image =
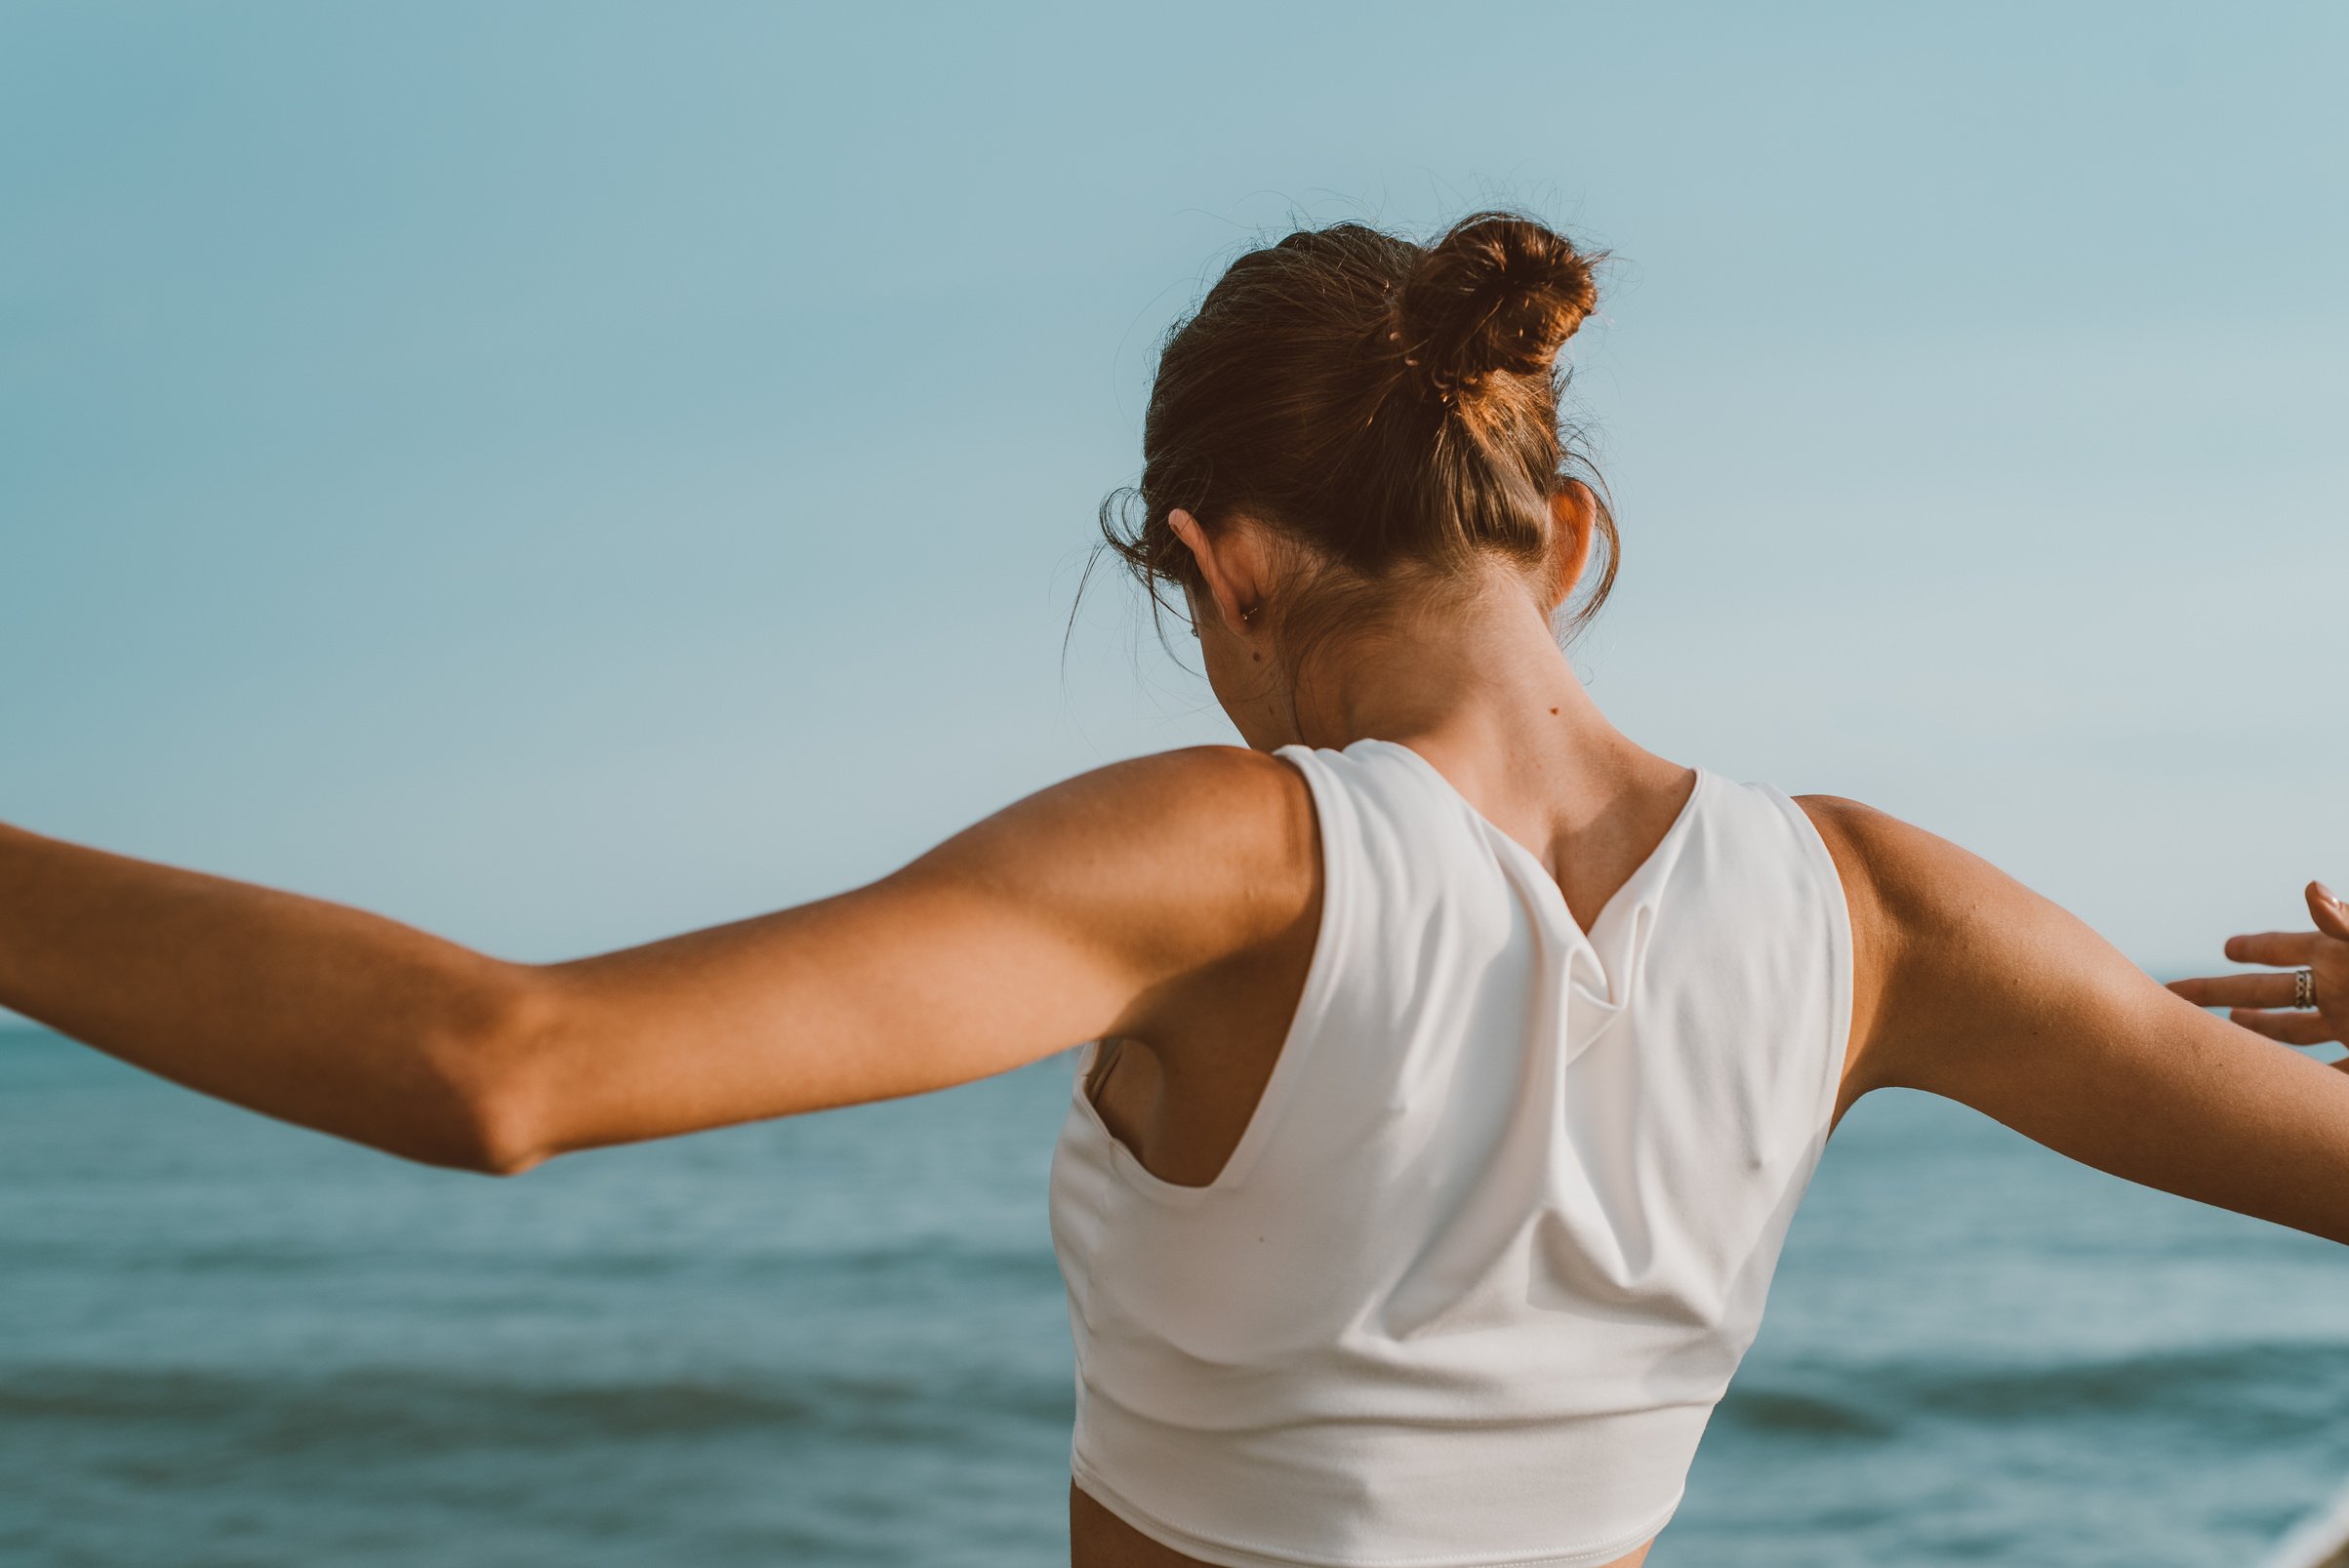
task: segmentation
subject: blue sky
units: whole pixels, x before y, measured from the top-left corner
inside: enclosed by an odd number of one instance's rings
[[[1873,802],[1966,843],[2085,915],[2152,968],[2193,965],[2230,929],[2296,921],[2303,877],[2349,878],[2348,201],[2347,11],[2333,5],[796,7],[766,5],[80,6],[0,8],[0,817],[41,830],[355,902],[522,958],[567,955],[791,903],[868,878],[1019,793],[1117,755],[1231,736],[1199,680],[1161,653],[1121,582],[1097,581],[1063,663],[1062,635],[1102,493],[1132,478],[1154,343],[1236,250],[1294,223],[1358,216],[1417,230],[1492,200],[1531,207],[1618,254],[1609,298],[1571,354],[1627,539],[1621,590],[1576,660],[1619,724],[1677,759]]]

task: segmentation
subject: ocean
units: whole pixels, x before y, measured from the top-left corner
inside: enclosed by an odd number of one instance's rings
[[[1045,1220],[1045,1176],[1074,1060],[1067,1056],[942,1095],[566,1158],[508,1182],[422,1169],[210,1102],[37,1030],[0,1034],[0,1561],[14,1568],[630,1565],[997,1568],[1064,1561],[1071,1348]],[[1960,1106],[1905,1092],[1865,1100],[1838,1130],[1793,1232],[1760,1339],[1716,1418],[1651,1568],[1879,1568],[1993,1562],[2043,1568],[2245,1564],[2349,1477],[2349,1256],[2330,1243],[2137,1188],[2066,1162]]]

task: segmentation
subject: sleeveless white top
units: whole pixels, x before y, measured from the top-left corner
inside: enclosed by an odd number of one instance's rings
[[[1052,1168],[1051,1220],[1077,1348],[1073,1479],[1094,1499],[1154,1541],[1226,1568],[1582,1568],[1617,1557],[1658,1532],[1677,1508],[1701,1432],[1757,1329],[1784,1234],[1827,1138],[1849,1026],[1850,938],[1840,879],[1814,827],[1783,793],[1706,773],[1661,843],[1583,934],[1541,860],[1480,816],[1431,764],[1400,744],[1362,739],[1341,751],[1281,747],[1312,786],[1325,872],[1317,940],[1295,1016],[1252,1121],[1212,1184],[1186,1187],[1153,1177],[1108,1130],[1083,1089],[1100,1046],[1087,1046]]]

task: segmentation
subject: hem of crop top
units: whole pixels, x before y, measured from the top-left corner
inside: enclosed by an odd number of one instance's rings
[[[1078,1454],[1072,1452],[1073,1479],[1090,1498],[1151,1540],[1219,1568],[1600,1568],[1656,1536],[1671,1520],[1685,1496],[1685,1481],[1674,1494],[1668,1505],[1647,1522],[1611,1540],[1561,1553],[1485,1557],[1326,1556],[1270,1552],[1195,1534],[1150,1513],[1116,1492]]]

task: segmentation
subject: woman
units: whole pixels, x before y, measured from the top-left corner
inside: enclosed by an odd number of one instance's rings
[[[1787,797],[1664,759],[1616,732],[1581,690],[1553,628],[1579,584],[1594,609],[1612,576],[1614,525],[1559,428],[1557,352],[1595,304],[1592,259],[1534,221],[1483,213],[1424,247],[1354,224],[1296,234],[1236,261],[1166,346],[1150,406],[1137,515],[1104,511],[1111,542],[1157,591],[1179,590],[1218,698],[1247,744],[1135,758],[1043,789],[867,887],[764,917],[551,967],[505,963],[353,910],[9,831],[0,834],[0,1002],[187,1086],[417,1160],[511,1175],[563,1152],[947,1087],[1090,1043],[1055,1160],[1051,1208],[1078,1352],[1071,1530],[1077,1563],[1630,1568],[1672,1513],[1703,1425],[1754,1333],[1784,1231],[1833,1123],[1863,1093],[1895,1084],[1954,1097],[2080,1160],[2186,1196],[2349,1240],[2349,1080],[2171,996],[2065,913],[1946,842],[1847,800]]]

